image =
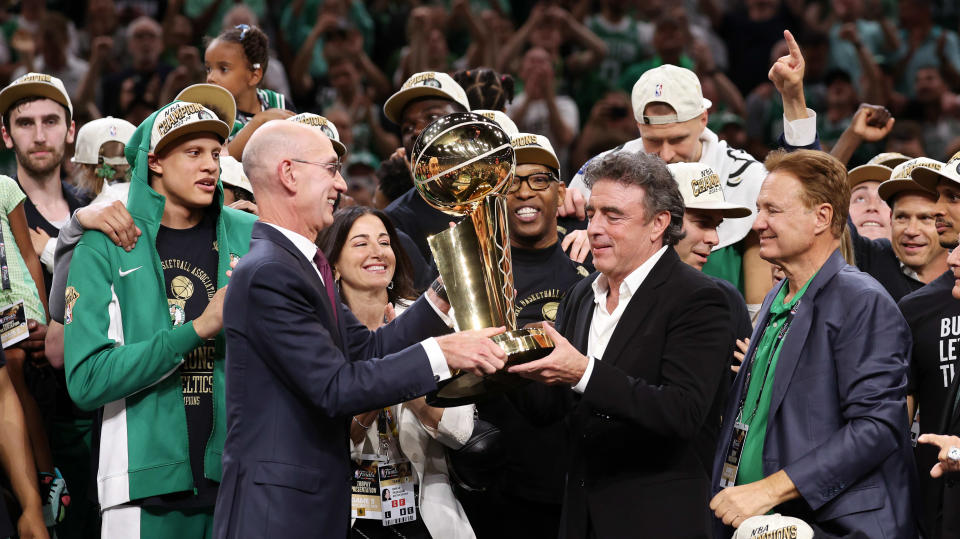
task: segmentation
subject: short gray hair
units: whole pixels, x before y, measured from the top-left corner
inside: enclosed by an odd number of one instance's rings
[[[666,211],[670,213],[670,222],[663,233],[663,245],[674,245],[684,237],[683,226],[684,203],[676,182],[663,161],[659,156],[642,152],[615,151],[591,160],[584,169],[583,180],[590,189],[597,182],[602,180],[618,182],[622,184],[639,187],[644,190],[644,210],[648,222],[658,213]]]

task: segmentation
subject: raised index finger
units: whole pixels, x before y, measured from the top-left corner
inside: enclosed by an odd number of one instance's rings
[[[801,60],[802,58],[802,54],[799,46],[791,32],[788,30],[784,30],[784,38],[788,46],[790,56],[796,59]]]

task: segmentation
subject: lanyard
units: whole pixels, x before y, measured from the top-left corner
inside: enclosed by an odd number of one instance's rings
[[[797,312],[800,305],[799,299],[789,312],[774,341],[770,355],[767,360],[763,378],[752,413],[745,423],[750,424],[756,415],[773,360],[774,355],[777,353]],[[747,394],[749,390],[753,367],[753,362],[756,358],[756,352],[759,347],[759,342],[750,359],[750,365],[745,378],[744,387],[744,392],[739,402],[737,418],[738,420],[742,419],[742,415]],[[764,335],[769,328],[769,324],[764,330]]]
[[[3,290],[10,290],[11,287],[5,242],[2,228],[0,228],[0,284]],[[37,256],[41,255],[37,252]],[[40,284],[37,285],[39,288]]]

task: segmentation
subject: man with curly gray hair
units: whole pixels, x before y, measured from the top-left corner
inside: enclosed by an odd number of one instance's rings
[[[684,203],[675,180],[660,157],[643,153],[615,152],[593,160],[583,175],[592,192],[586,209],[590,219],[587,230],[595,265],[600,272],[581,281],[563,298],[554,328],[545,329],[557,347],[544,359],[510,367],[509,371],[554,387],[532,386],[513,398],[533,421],[547,423],[565,417],[571,432],[560,536],[569,538],[641,536],[664,538],[709,536],[710,520],[704,504],[709,491],[709,464],[720,420],[716,399],[724,380],[734,340],[729,322],[730,313],[723,292],[709,277],[682,262],[672,245],[682,238]],[[624,511],[624,500],[637,501]]]

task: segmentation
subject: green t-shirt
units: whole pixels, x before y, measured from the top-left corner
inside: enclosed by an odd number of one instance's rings
[[[743,295],[744,291],[744,281],[742,268],[743,264],[743,258],[744,242],[743,240],[723,248],[717,249],[711,252],[706,263],[702,269],[703,273],[729,282],[735,286]]]
[[[8,305],[23,299],[28,319],[34,319],[44,324],[46,323],[43,306],[39,298],[38,290],[28,270],[12,232],[9,221],[9,215],[17,206],[23,202],[26,196],[14,180],[7,176],[0,175],[0,218],[0,227],[2,231],[6,252],[9,277],[11,287],[8,291],[0,289],[0,307]]]
[[[740,485],[759,481],[765,477],[763,470],[763,453],[776,368],[784,338],[777,343],[777,336],[789,316],[789,312],[800,300],[813,278],[812,276],[789,302],[784,302],[790,284],[786,281],[770,307],[770,317],[755,351],[749,384],[743,406],[741,421],[749,427],[742,451],[736,484]],[[769,368],[768,375],[763,376]]]

